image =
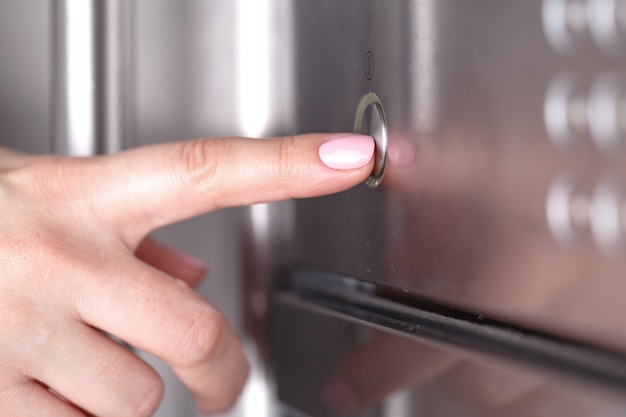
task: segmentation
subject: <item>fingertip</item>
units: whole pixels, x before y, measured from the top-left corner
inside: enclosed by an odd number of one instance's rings
[[[318,149],[319,156],[323,164],[332,169],[341,170],[348,170],[364,168],[372,162],[375,150],[375,143],[373,137],[364,135],[351,134],[349,135],[337,136],[323,142]]]
[[[185,370],[178,367],[177,372],[188,385],[194,395],[195,402],[200,410],[207,415],[226,412],[235,405],[244,390],[250,374],[250,366],[242,346],[235,332],[228,330],[219,342],[222,349],[216,349],[216,356],[198,367]]]

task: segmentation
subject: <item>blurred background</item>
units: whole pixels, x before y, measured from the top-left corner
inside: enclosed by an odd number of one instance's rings
[[[211,272],[198,291],[225,313],[245,343],[254,371],[242,398],[228,416],[531,416],[560,415],[602,417],[623,415],[626,410],[626,334],[624,330],[626,278],[626,0],[401,0],[1,0],[0,5],[0,144],[29,152],[91,155],[159,142],[211,136],[271,136],[318,131],[358,131],[375,136],[382,182],[376,189],[363,185],[336,196],[224,210],[155,232],[156,236],[207,261]],[[199,416],[190,397],[163,363],[139,353],[158,369],[166,383],[166,396],[157,416]]]

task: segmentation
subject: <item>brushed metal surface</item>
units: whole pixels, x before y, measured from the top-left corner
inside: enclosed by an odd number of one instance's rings
[[[288,133],[294,130],[293,77],[291,46],[291,0],[135,0],[134,88],[134,104],[131,141],[125,146],[135,146],[189,138],[227,136],[268,136]],[[235,209],[216,212],[157,232],[157,236],[172,245],[184,248],[208,262],[210,273],[198,291],[224,313],[244,342],[252,368],[251,378],[238,404],[223,416],[234,417],[244,416],[273,417],[275,404],[272,380],[267,374],[262,329],[255,329],[246,318],[247,311],[263,309],[263,299],[249,300],[243,296],[250,293],[247,276],[248,265],[242,257],[242,230],[247,218],[247,211]],[[158,360],[149,358],[151,364],[157,368],[166,381],[166,398],[155,417],[189,417],[201,415],[191,396],[180,384],[170,369]]]
[[[608,73],[626,72],[626,55],[607,52],[586,29],[575,38],[575,48],[565,54],[551,43],[544,27],[544,1],[389,1],[323,0],[294,2],[297,131],[350,131],[356,105],[363,93],[374,91],[384,104],[389,126],[389,159],[384,181],[376,191],[362,187],[335,196],[295,203],[291,233],[277,237],[285,249],[271,259],[278,268],[305,265],[404,289],[457,307],[626,352],[626,334],[623,330],[626,258],[623,253],[608,250],[589,229],[583,231],[579,244],[569,247],[551,233],[547,206],[552,182],[564,175],[574,175],[589,194],[591,209],[579,204],[576,214],[591,224],[603,215],[593,197],[607,178],[624,178],[626,157],[618,152],[608,156],[594,142],[593,122],[593,86]],[[581,144],[561,150],[550,137],[544,111],[551,84],[563,74],[573,74],[583,90]],[[369,54],[375,61],[373,77],[368,77]],[[614,235],[624,235],[617,221],[612,222]],[[273,219],[270,228],[282,222],[280,214]],[[623,122],[621,113],[609,123]],[[621,210],[616,202],[612,214]],[[577,109],[572,105],[574,124]]]
[[[284,308],[297,330],[308,330],[307,323],[324,322],[350,338],[323,342],[332,357],[359,348],[363,330],[289,307],[268,296],[268,289],[281,285],[282,271],[303,265],[393,287],[455,308],[626,353],[626,333],[623,329],[626,257],[613,242],[626,232],[620,218],[626,211],[617,198],[626,169],[622,145],[625,115],[619,96],[626,65],[623,11],[624,0],[300,0],[296,1],[238,0],[136,0],[135,5],[131,128],[124,147],[201,136],[242,135],[266,136],[317,131],[351,131],[358,102],[366,92],[376,92],[384,105],[389,127],[389,154],[385,177],[378,189],[360,188],[325,198],[251,207],[244,220],[239,212],[222,212],[158,232],[161,237],[212,262],[214,276],[200,291],[224,309],[246,341],[252,341],[255,365],[253,388],[232,415],[259,415],[254,400],[272,401],[274,382],[266,370],[282,364],[268,361],[267,331],[267,308]],[[50,150],[50,11],[48,1],[4,1],[0,15],[0,52],[2,56],[0,107],[4,144],[38,152]],[[400,394],[385,399],[374,398],[372,407],[389,415],[414,415],[416,400],[436,402],[425,409],[435,410],[457,392],[467,392],[467,381],[490,381],[471,364],[442,379],[433,374],[404,391],[400,380],[387,380]],[[169,392],[159,415],[196,415],[190,398],[163,366],[154,362],[166,377]],[[524,414],[526,407],[536,405],[540,411],[562,397],[539,390],[510,404],[506,415]],[[288,340],[277,350],[306,370],[308,334],[297,340],[287,332]],[[594,404],[605,395],[585,387],[583,395],[569,389],[560,411],[586,397]],[[573,193],[559,191],[561,178],[574,179]],[[550,200],[558,200],[557,223],[549,221]],[[299,397],[315,382],[302,373]],[[459,415],[473,415],[477,409],[462,400]],[[446,381],[461,385],[460,391],[442,391]],[[576,239],[561,239],[561,230],[576,232]],[[552,393],[561,385],[538,383]],[[243,243],[236,237],[244,225]]]
[[[51,124],[50,102],[51,98],[51,59],[49,36],[51,32],[50,9],[50,2],[42,0],[7,0],[0,3],[0,98],[0,144],[29,152],[40,153],[48,152],[52,149],[50,128]]]
[[[619,416],[626,408],[622,392],[600,389],[596,386],[512,362],[443,345],[427,339],[412,339],[348,315],[335,314],[312,303],[306,303],[291,294],[280,294],[275,307],[276,325],[272,328],[275,335],[273,356],[279,388],[278,396],[285,405],[285,416],[344,417],[391,417],[428,416],[464,417],[479,416],[512,416],[536,417],[555,414],[582,417]],[[298,340],[298,349],[293,348],[293,339]]]

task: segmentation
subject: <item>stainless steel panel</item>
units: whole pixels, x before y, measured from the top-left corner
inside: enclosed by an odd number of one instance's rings
[[[5,0],[0,3],[0,125],[1,134],[0,144],[30,152],[42,153],[51,151],[50,86],[51,75],[49,33],[50,35],[49,2],[42,0]]]
[[[137,0],[136,4],[135,77],[135,94],[136,104],[134,145],[196,137],[244,135],[249,136],[270,136],[293,131],[293,76],[291,48],[292,43],[290,1],[249,0],[225,1],[215,0],[159,1]]]
[[[359,98],[371,90],[381,98],[389,124],[389,159],[384,181],[375,191],[363,186],[336,196],[250,208],[244,246],[235,238],[241,227],[239,212],[223,212],[158,232],[161,237],[214,262],[214,277],[201,291],[226,311],[247,342],[254,338],[255,375],[238,414],[272,415],[266,396],[273,394],[274,381],[262,379],[266,367],[275,368],[283,400],[312,413],[330,412],[318,397],[343,354],[388,331],[331,319],[325,312],[286,304],[266,291],[284,285],[283,272],[303,265],[385,285],[460,311],[469,310],[487,317],[623,353],[626,349],[626,334],[622,329],[625,257],[620,248],[625,208],[618,205],[624,175],[622,79],[626,68],[623,0],[394,0],[204,1],[136,0],[133,79],[128,146],[201,136],[285,134],[314,131],[351,131]],[[520,369],[516,365],[423,340],[406,342],[389,336],[390,352],[403,345],[411,353],[404,362],[387,364],[383,354],[362,359],[389,373],[391,399],[375,398],[367,412],[414,415],[416,411],[439,413],[450,404],[450,415],[481,415],[484,404],[480,392],[475,399],[471,389],[497,380],[496,391],[530,379],[530,390],[522,382],[521,397],[496,394],[498,412],[527,414],[528,407],[595,415],[599,399],[616,398],[594,386]],[[49,2],[24,1],[3,3],[0,41],[2,56],[0,94],[3,143],[31,150],[50,149]],[[411,355],[426,350],[436,355],[460,357],[470,370],[445,367],[423,379],[419,368],[425,358]],[[189,397],[168,376],[168,396],[159,415],[194,415]],[[278,325],[283,343],[266,350],[267,327]],[[317,349],[324,349],[322,369],[307,369]],[[276,321],[266,322],[267,309],[283,310]],[[239,276],[245,275],[245,306],[241,306]],[[379,382],[374,368],[365,383]],[[284,392],[292,384],[296,397]]]
[[[127,0],[101,2],[76,0],[53,0],[51,17],[52,107],[53,118],[52,129],[55,152],[68,155],[79,156],[119,152],[130,140],[134,101],[133,88],[133,45],[134,3]]]
[[[339,195],[277,207],[265,220],[268,229],[279,228],[265,243],[280,249],[266,259],[277,269],[305,265],[399,288],[459,308],[478,312],[495,318],[626,352],[626,334],[623,330],[626,258],[620,244],[609,243],[624,238],[624,199],[620,184],[626,175],[625,156],[618,142],[624,139],[622,104],[616,97],[626,66],[623,50],[608,50],[596,34],[595,8],[600,1],[565,1],[555,18],[552,1],[450,0],[381,1],[323,0],[294,2],[297,131],[351,131],[358,101],[368,90],[377,93],[385,109],[389,127],[389,160],[384,180],[377,190],[361,187]],[[602,135],[595,126],[610,131],[616,147],[608,153],[602,145]],[[573,178],[575,193],[559,191],[564,178]],[[563,79],[571,83],[562,94],[553,93]],[[292,223],[286,228],[283,211],[291,211]],[[602,198],[608,180],[611,185],[608,198]],[[549,208],[549,200],[562,201]],[[565,19],[561,27],[553,20]],[[576,239],[564,237],[574,232]]]
[[[135,0],[133,83],[134,106],[129,147],[190,138],[240,135],[255,136],[271,136],[293,131],[293,93],[291,59],[290,1],[262,0]],[[256,352],[256,344],[252,342],[244,317],[243,260],[241,254],[240,234],[246,211],[234,209],[217,212],[157,232],[157,236],[175,246],[186,249],[208,262],[210,274],[198,291],[223,311],[246,345],[253,374],[237,406],[224,416],[273,416],[273,393],[271,381],[265,378],[264,357]],[[178,382],[169,368],[153,358],[148,359],[166,379],[166,397],[157,415],[188,417],[201,415],[194,405],[191,397]]]

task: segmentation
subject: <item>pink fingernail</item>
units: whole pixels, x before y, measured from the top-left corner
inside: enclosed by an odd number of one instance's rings
[[[176,250],[175,253],[179,260],[190,268],[196,270],[201,270],[206,269],[206,264],[201,260],[187,253],[182,251]]]
[[[333,138],[327,141],[319,147],[319,155],[323,163],[330,168],[342,170],[355,169],[363,167],[369,163],[373,157],[375,148],[375,144],[373,138],[369,136],[359,135],[351,135]]]

